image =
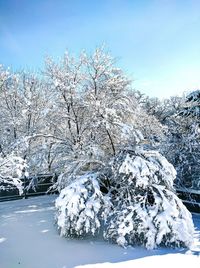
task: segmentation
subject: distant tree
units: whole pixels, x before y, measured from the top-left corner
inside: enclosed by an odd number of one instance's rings
[[[48,145],[44,138],[40,135],[43,134],[48,133],[48,125],[46,124],[46,120],[49,109],[49,101],[46,94],[48,89],[47,85],[33,74],[19,73],[12,73],[11,71],[5,70],[1,66],[0,73],[0,100],[1,104],[0,119],[0,152],[5,156],[13,152],[17,152],[17,155],[27,160],[30,173],[37,173],[47,170],[47,158],[46,153]]]
[[[179,113],[180,116],[191,117],[199,118],[200,116],[200,90],[197,90],[192,92],[186,96],[186,104],[188,104],[187,106],[182,109]]]
[[[155,116],[158,121],[162,124],[167,125],[168,123],[168,119],[172,117],[173,115],[177,114],[177,111],[181,110],[184,106],[184,104],[185,102],[183,97],[173,96],[168,99],[161,100],[157,98],[151,98],[147,97],[145,101],[143,103],[143,107],[146,112],[150,115],[151,115]]]
[[[200,142],[199,129],[200,119],[198,109],[199,111],[199,91],[195,91],[186,96],[186,98],[183,97],[182,100],[181,105],[177,107],[176,111],[169,117],[167,121],[168,130],[168,138],[165,144],[162,149],[168,160],[173,164],[176,169],[177,173],[177,178],[176,183],[178,187],[183,187],[199,189],[200,187],[199,172],[200,174],[199,164],[200,154],[199,150]]]

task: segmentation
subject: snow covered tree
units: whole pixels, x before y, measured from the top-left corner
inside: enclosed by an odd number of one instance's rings
[[[199,150],[200,142],[199,129],[200,119],[198,111],[199,103],[199,91],[195,91],[182,98],[181,104],[177,107],[172,115],[168,117],[168,120],[164,123],[166,123],[169,131],[168,132],[167,142],[163,145],[161,149],[163,153],[167,158],[174,166],[177,172],[177,176],[176,183],[177,187],[182,187],[200,189],[200,185],[199,174],[200,170],[199,165],[200,154]]]
[[[5,70],[2,65],[0,68],[0,103],[1,101],[0,122],[1,127],[0,130],[0,135],[1,153],[6,154],[8,150],[8,147],[12,144],[15,139],[16,141],[17,132],[16,134],[17,122],[16,118],[19,115],[17,106],[18,98],[19,93],[17,91],[18,83],[18,79],[17,75],[12,74],[9,70]]]
[[[0,99],[1,103],[0,120],[0,151],[4,156],[8,155],[14,151],[17,152],[17,155],[28,161],[29,171],[33,174],[48,170],[47,169],[47,151],[48,145],[44,138],[41,137],[42,134],[47,133],[48,126],[45,119],[47,116],[49,107],[49,103],[47,95],[48,85],[34,75],[29,73],[14,73],[9,70],[5,70],[1,66],[0,73]]]
[[[200,169],[199,168],[199,163],[200,155],[199,148],[200,144],[199,129],[198,125],[190,118],[186,118],[179,116],[180,117],[174,118],[169,129],[168,139],[166,143],[162,148],[163,153],[164,153],[169,161],[173,164],[176,169],[177,173],[177,178],[175,182],[178,187],[182,187],[199,189],[200,185],[199,176]]]
[[[56,104],[51,110],[48,117],[50,128],[50,136],[54,138],[54,160],[51,167],[59,167],[61,175],[59,177],[57,185],[60,190],[78,175],[82,175],[86,172],[91,171],[96,171],[104,166],[110,157],[117,154],[120,149],[126,144],[134,144],[145,138],[148,142],[152,143],[155,137],[161,138],[163,134],[162,126],[154,116],[149,116],[142,107],[137,98],[133,96],[133,92],[130,81],[120,69],[116,68],[114,59],[100,47],[91,56],[83,52],[77,59],[66,53],[63,59],[58,64],[48,58],[45,73],[51,86],[50,95],[52,95]]]
[[[125,124],[130,125],[131,110],[130,101],[127,94],[130,88],[130,82],[128,79],[120,69],[114,66],[114,59],[102,49],[96,49],[93,55],[85,57],[87,71],[86,80],[86,89],[85,102],[88,109],[90,120],[90,135],[97,145],[105,152],[109,155],[115,155],[117,151],[120,140],[120,135]]]
[[[178,110],[182,109],[184,104],[184,100],[183,97],[173,96],[172,96],[168,99],[160,100],[157,98],[150,98],[148,97],[143,101],[142,106],[146,112],[150,115],[151,115],[155,116],[157,120],[159,120],[160,123],[168,125],[167,124],[167,119],[177,113]]]
[[[200,117],[200,90],[197,90],[192,92],[186,96],[186,102],[188,105],[182,109],[179,113],[179,115],[186,117],[188,116],[191,117]]]

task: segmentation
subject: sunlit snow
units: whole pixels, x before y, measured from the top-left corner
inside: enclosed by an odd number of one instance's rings
[[[168,267],[176,265],[182,268],[187,267],[200,268],[200,243],[198,239],[198,233],[200,230],[200,214],[193,214],[193,218],[196,228],[196,241],[194,247],[190,250],[161,248],[163,249],[148,250],[138,247],[135,248],[129,247],[125,249],[116,245],[103,241],[99,238],[72,239],[60,237],[54,224],[54,210],[52,209],[56,196],[45,196],[41,197],[36,197],[23,200],[4,202],[0,204],[0,268],[11,268],[15,267],[26,268],[69,268],[76,267],[99,268],[99,267],[106,268],[127,268],[131,267],[142,268],[151,267],[155,268],[167,265]],[[23,213],[15,213],[18,211],[23,211]]]

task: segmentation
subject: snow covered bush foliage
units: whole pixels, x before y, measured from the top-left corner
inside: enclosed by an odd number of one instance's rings
[[[94,235],[99,229],[101,224],[101,219],[105,218],[110,209],[111,205],[108,196],[103,196],[97,179],[95,174],[88,174],[90,175],[81,176],[73,183],[72,183],[67,187],[62,190],[59,196],[56,201],[56,206],[57,212],[56,219],[59,231],[62,236],[73,236],[71,235],[80,236],[90,234]]]
[[[165,158],[155,151],[144,151],[140,149],[129,151],[122,151],[114,160],[112,166],[112,177],[109,179],[112,186],[112,201],[114,209],[109,215],[108,224],[105,233],[105,238],[113,241],[123,246],[130,245],[142,245],[149,249],[155,248],[158,246],[180,246],[189,247],[193,240],[193,235],[194,229],[191,215],[179,199],[174,193],[173,184],[176,174],[176,172],[171,164]]]
[[[56,201],[56,205],[57,213],[56,218],[59,231],[62,236],[82,236],[88,234],[95,235],[99,229],[101,224],[104,231],[104,238],[122,246],[133,245],[142,245],[149,249],[155,248],[159,246],[188,247],[192,244],[193,238],[194,228],[191,215],[176,195],[173,186],[173,182],[176,176],[176,172],[172,165],[161,155],[155,151],[145,151],[139,147],[132,150],[128,149],[122,151],[114,157],[110,164],[100,172],[77,177],[75,181],[61,191],[60,195]]]
[[[15,154],[11,154],[5,157],[0,156],[0,191],[3,190],[7,189],[9,187],[15,187],[18,189],[20,196],[23,192],[23,184],[22,180],[21,180],[24,175],[27,175],[25,171],[25,170],[27,166],[25,160],[20,157],[13,155]]]

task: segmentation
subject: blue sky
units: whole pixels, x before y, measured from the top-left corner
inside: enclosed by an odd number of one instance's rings
[[[104,43],[111,52],[113,56],[117,58],[117,64],[134,79],[134,87],[151,96],[166,97],[179,94],[186,90],[200,89],[200,1],[186,0],[107,0],[20,0],[0,0],[0,63],[15,69],[26,69],[37,70],[42,68],[45,56],[50,55],[56,58],[61,57],[67,48],[72,53],[77,54],[83,49],[90,52]]]

